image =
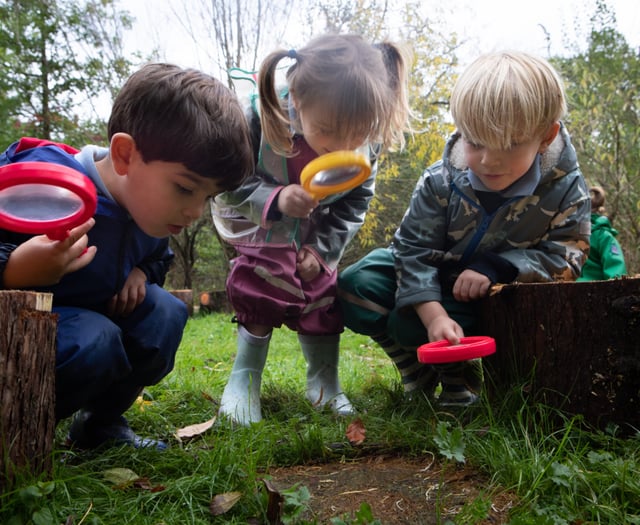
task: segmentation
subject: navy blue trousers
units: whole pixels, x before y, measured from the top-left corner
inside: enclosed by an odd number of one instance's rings
[[[187,310],[185,304],[157,285],[147,285],[145,300],[127,317],[111,318],[90,309],[66,306],[57,306],[52,310],[59,315],[57,334],[56,367],[56,421],[68,417],[80,409],[91,411],[95,419],[110,421],[118,417],[130,407],[144,387],[158,382],[173,369],[176,354],[187,319]]]

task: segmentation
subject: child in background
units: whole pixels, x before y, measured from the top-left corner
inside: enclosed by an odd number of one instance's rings
[[[109,147],[87,146],[79,151],[66,145],[26,138],[10,146],[0,157],[0,165],[30,161],[50,162],[71,167],[86,175],[97,187],[98,205],[94,218],[71,230],[68,239],[56,242],[43,235],[32,236],[0,230],[0,286],[5,289],[29,289],[53,293],[53,311],[58,315],[56,359],[56,422],[75,414],[68,436],[69,445],[83,449],[116,444],[164,449],[164,442],[138,437],[123,416],[145,386],[157,383],[171,371],[187,318],[186,306],[161,287],[173,256],[168,244],[169,234],[176,234],[199,217],[211,196],[235,188],[254,170],[248,128],[242,108],[231,91],[215,79],[203,73],[167,64],[150,64],[131,75],[115,99],[108,125]]]
[[[476,402],[482,383],[482,366],[480,360],[433,366],[418,363],[416,349],[421,344],[445,339],[456,345],[462,336],[477,334],[475,306],[494,283],[539,282],[576,279],[587,256],[590,230],[588,192],[567,132],[560,120],[566,109],[563,86],[557,72],[543,59],[521,52],[499,52],[480,57],[462,73],[451,95],[450,108],[457,130],[447,142],[442,159],[428,168],[419,180],[406,213],[389,248],[378,248],[344,271],[339,278],[339,291],[347,328],[369,335],[383,347],[399,369],[406,393],[411,396],[421,391],[431,396],[439,381],[443,387],[438,401],[443,405],[468,405]]]
[[[622,249],[616,238],[618,234],[617,230],[613,228],[609,219],[606,215],[605,203],[606,195],[604,189],[599,186],[592,186],[589,191],[591,196],[591,231],[589,256],[582,269],[581,276],[576,280],[581,281],[606,280],[627,275],[626,265]]]
[[[252,109],[249,116],[256,161],[256,174],[237,190],[218,195],[213,208],[214,219],[220,235],[237,249],[238,257],[233,260],[227,283],[227,292],[239,323],[237,355],[221,400],[220,413],[243,425],[260,421],[262,417],[260,398],[261,378],[273,329],[284,324],[296,332],[308,366],[306,396],[318,408],[327,405],[339,415],[351,415],[355,410],[341,388],[338,377],[339,338],[343,328],[342,316],[335,301],[337,266],[347,245],[362,225],[373,193],[378,155],[387,148],[403,145],[409,117],[407,94],[409,58],[404,48],[388,42],[373,46],[358,35],[334,35],[319,36],[300,49],[273,51],[262,63],[258,78],[260,110]],[[321,155],[335,150],[357,150],[365,151],[372,161],[372,175],[363,183],[354,189],[316,201],[300,185],[299,175],[306,163]],[[278,65],[287,58],[293,61],[286,74],[288,92],[283,95],[277,92],[275,77]]]

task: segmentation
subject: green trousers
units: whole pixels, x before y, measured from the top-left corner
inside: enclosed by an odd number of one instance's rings
[[[372,251],[361,260],[342,271],[338,279],[339,297],[344,316],[345,325],[354,332],[371,336],[386,334],[401,345],[414,348],[428,342],[428,333],[414,309],[406,308],[401,311],[395,307],[396,283],[396,274],[391,250],[387,248],[380,248]],[[443,290],[442,305],[450,317],[460,324],[466,336],[473,335],[476,330],[475,304],[458,302],[453,297],[450,290]]]

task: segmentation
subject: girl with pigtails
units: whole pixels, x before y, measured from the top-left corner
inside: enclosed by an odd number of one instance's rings
[[[258,72],[258,102],[249,111],[256,163],[255,174],[238,189],[218,195],[212,205],[215,225],[222,238],[235,247],[237,257],[232,260],[226,287],[238,327],[237,355],[221,400],[220,414],[244,426],[262,420],[260,397],[261,380],[273,329],[285,325],[296,332],[307,366],[306,398],[317,408],[328,406],[338,415],[347,416],[355,413],[355,409],[341,388],[338,376],[339,342],[344,326],[336,294],[337,267],[346,247],[362,225],[373,195],[378,156],[384,151],[404,146],[404,132],[409,131],[408,79],[410,53],[402,46],[388,42],[373,45],[360,36],[348,34],[332,34],[317,37],[298,50],[276,50],[266,57]],[[372,166],[371,175],[357,187],[319,200],[310,195],[300,184],[300,173],[306,164],[321,155],[340,150],[358,150],[369,158]],[[292,62],[286,72],[286,88],[283,93],[276,84],[276,73],[285,58]]]

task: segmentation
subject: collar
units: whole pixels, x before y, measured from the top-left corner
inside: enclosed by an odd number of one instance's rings
[[[540,158],[540,154],[537,154],[529,170],[520,178],[505,189],[499,192],[504,197],[517,197],[528,196],[533,194],[541,179]],[[472,187],[475,191],[493,192],[493,190],[488,189],[474,173],[469,168],[468,173],[469,180]]]

